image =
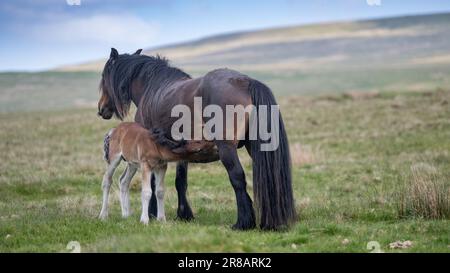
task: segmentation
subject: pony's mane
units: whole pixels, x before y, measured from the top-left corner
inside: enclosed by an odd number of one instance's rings
[[[109,95],[112,99],[115,106],[115,113],[118,118],[122,119],[127,115],[131,101],[131,86],[134,79],[139,78],[143,78],[145,93],[150,92],[155,92],[159,89],[181,78],[191,78],[190,75],[175,67],[171,67],[167,59],[158,55],[154,56],[121,54],[116,60],[109,60],[105,65],[103,77],[104,82],[102,81],[100,89],[106,84]]]

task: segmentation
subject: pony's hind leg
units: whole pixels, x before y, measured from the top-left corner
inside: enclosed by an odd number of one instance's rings
[[[150,186],[151,174],[151,170],[148,164],[144,163],[145,164],[141,164],[142,174],[142,191],[141,195],[142,201],[142,212],[141,216],[140,221],[146,225],[148,224],[149,220],[149,216],[148,209],[150,200],[152,193],[151,184]]]
[[[178,196],[178,201],[177,218],[181,220],[189,221],[194,219],[194,215],[187,199],[187,186],[188,188],[187,180],[188,162],[178,162],[176,169],[176,176],[175,183]]]
[[[150,201],[149,207],[148,209],[149,217],[157,217],[157,203],[155,193],[155,176],[152,172],[151,178],[151,182],[152,195]]]
[[[138,167],[130,163],[128,163],[126,170],[125,170],[120,179],[120,185],[119,183],[120,193],[120,198],[122,214],[122,217],[127,218],[130,214],[130,207],[129,190],[130,184],[132,179],[136,172]]]
[[[99,216],[100,219],[105,220],[108,216],[108,205],[109,193],[112,182],[112,178],[115,171],[118,165],[120,164],[121,158],[122,157],[118,156],[108,164],[107,169],[103,177],[102,186],[103,193],[102,208],[100,213]]]
[[[155,193],[157,200],[157,220],[165,222],[166,221],[165,214],[164,203],[165,187],[164,182],[165,174],[167,169],[167,165],[165,165],[160,168],[154,172],[155,174]]]
[[[255,228],[255,215],[251,200],[247,192],[246,187],[245,173],[240,163],[236,147],[231,143],[224,141],[217,141],[217,145],[219,150],[219,156],[222,163],[226,169],[231,183],[235,192],[237,204],[238,218],[236,223],[232,228],[243,230]]]

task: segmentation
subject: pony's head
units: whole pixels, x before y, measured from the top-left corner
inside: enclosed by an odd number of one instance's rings
[[[101,96],[98,102],[98,115],[105,119],[111,119],[113,115],[122,120],[127,115],[131,100],[128,90],[121,90],[121,75],[116,75],[117,68],[119,59],[124,58],[124,56],[131,56],[128,54],[123,54],[119,55],[118,51],[113,47],[111,50],[110,56],[104,67],[102,74],[102,78],[100,82],[100,90]],[[142,49],[139,49],[132,55],[138,55],[141,53]]]

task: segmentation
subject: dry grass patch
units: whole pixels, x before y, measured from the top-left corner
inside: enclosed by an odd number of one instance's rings
[[[351,92],[347,92],[343,94],[343,97],[347,99],[356,100],[363,100],[375,98],[379,97],[379,92],[374,91],[370,92],[363,92],[353,91]]]
[[[290,146],[290,150],[292,163],[295,166],[300,167],[306,165],[314,164],[319,162],[320,161],[322,157],[322,153],[319,148],[320,147],[313,147],[309,145],[302,145],[299,143],[295,143]]]
[[[439,173],[436,168],[431,165],[425,164],[417,164],[412,166],[411,167],[411,172],[407,178],[399,193],[398,199],[398,213],[400,217],[414,217],[430,219],[450,219],[450,188],[448,182]]]

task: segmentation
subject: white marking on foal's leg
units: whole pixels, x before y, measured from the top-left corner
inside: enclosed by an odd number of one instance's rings
[[[121,178],[119,187],[120,189],[120,198],[122,213],[122,217],[127,218],[130,214],[130,207],[129,190],[131,181],[137,170],[137,167],[130,163],[129,163]]]
[[[141,195],[142,199],[142,212],[140,221],[146,225],[147,225],[149,221],[149,217],[148,212],[149,203],[152,193],[151,185],[150,184],[151,176],[151,172],[147,164],[142,164],[142,191]]]
[[[99,216],[100,219],[105,220],[108,216],[108,206],[109,192],[111,187],[112,181],[113,183],[112,178],[115,171],[121,160],[120,156],[115,159],[109,164],[105,173],[103,177],[102,185],[103,193],[102,208],[100,213]]]
[[[155,172],[155,187],[157,202],[157,220],[160,221],[165,222],[166,220],[165,214],[164,203],[165,188],[164,181],[165,175],[167,168],[167,164],[163,167]]]

